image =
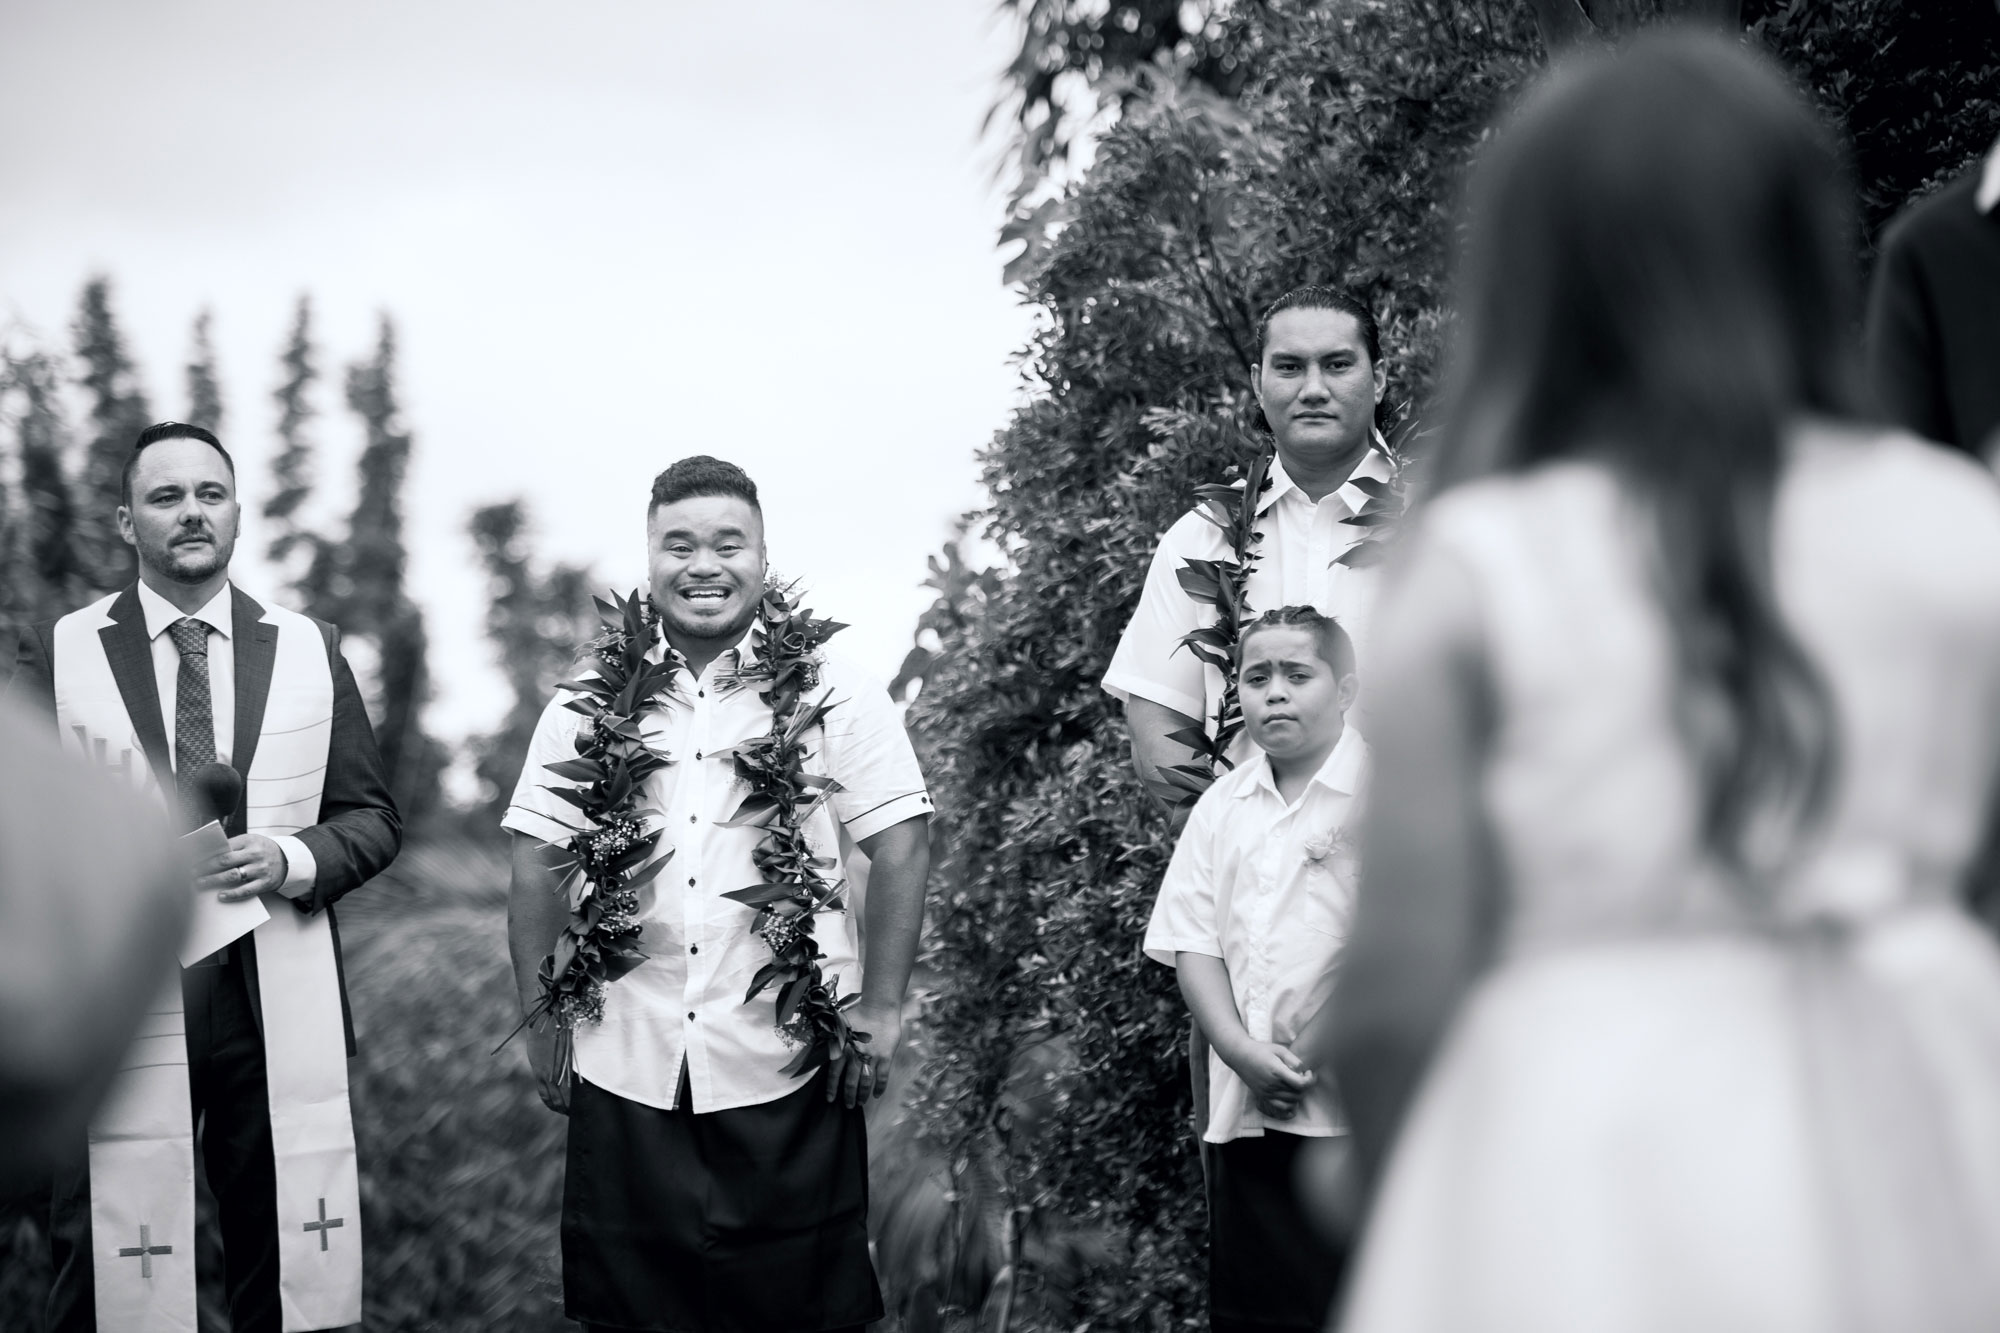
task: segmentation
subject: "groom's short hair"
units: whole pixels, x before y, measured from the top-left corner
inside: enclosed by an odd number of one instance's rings
[[[658,474],[653,483],[648,514],[660,507],[695,497],[723,496],[741,499],[762,515],[756,486],[749,476],[735,464],[704,455],[681,458]]]

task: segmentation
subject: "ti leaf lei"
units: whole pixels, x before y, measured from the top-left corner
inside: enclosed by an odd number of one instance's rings
[[[1258,503],[1270,486],[1275,447],[1268,442],[1257,451],[1241,483],[1209,483],[1197,488],[1196,511],[1219,529],[1227,554],[1215,560],[1189,558],[1176,573],[1180,584],[1191,600],[1216,608],[1215,620],[1184,635],[1179,642],[1203,663],[1220,669],[1225,685],[1207,725],[1179,729],[1167,736],[1195,752],[1190,762],[1161,768],[1158,779],[1171,805],[1191,805],[1232,763],[1227,754],[1244,725],[1235,675],[1235,652],[1243,626],[1256,617],[1246,595],[1264,535],[1257,528]],[[1389,463],[1390,478],[1352,477],[1348,483],[1367,497],[1359,511],[1342,522],[1365,529],[1361,537],[1336,562],[1361,569],[1380,562],[1388,535],[1407,505],[1405,432],[1397,430],[1395,441],[1378,433],[1372,445]]]
[[[686,672],[686,661],[669,646],[662,662],[648,657],[659,623],[636,590],[628,596],[595,599],[604,629],[583,649],[596,671],[558,685],[575,696],[563,705],[589,719],[576,738],[577,757],[545,766],[565,785],[544,785],[553,795],[577,807],[587,824],[559,846],[565,857],[551,867],[564,875],[559,891],[567,897],[570,917],[538,971],[541,991],[523,1026],[538,1026],[552,1019],[559,1027],[558,1077],[569,1072],[572,1034],[578,1023],[602,1021],[605,988],[643,962],[638,890],[663,871],[673,852],[648,862],[661,831],[641,799],[645,780],[672,760],[644,742],[640,716]]]
[[[540,969],[541,995],[524,1025],[559,1024],[558,1076],[567,1076],[574,1027],[602,1019],[605,987],[628,973],[646,957],[639,948],[638,890],[664,870],[674,851],[647,861],[663,832],[639,800],[645,779],[672,760],[644,743],[639,716],[687,673],[686,661],[669,646],[661,663],[647,658],[659,624],[637,593],[597,602],[605,630],[586,647],[598,670],[559,686],[577,695],[564,706],[590,719],[577,738],[577,758],[546,766],[568,784],[547,789],[579,809],[589,823],[561,846],[570,918]],[[751,857],[765,881],[723,895],[757,910],[752,926],[773,954],[753,979],[745,1004],[775,984],[777,1028],[798,1051],[783,1073],[801,1077],[834,1058],[857,1054],[871,1035],[854,1029],[845,1015],[860,994],[839,995],[822,973],[813,924],[818,913],[844,909],[844,883],[825,876],[838,863],[815,852],[804,830],[808,817],[840,787],[832,779],[804,772],[808,734],[835,705],[805,697],[819,685],[819,648],[844,625],[801,609],[793,586],[771,583],[760,600],[752,642],[753,661],[724,682],[735,687],[755,685],[773,717],[771,732],[724,752],[750,791],[726,827],[759,827],[765,831]]]
[[[771,959],[754,975],[744,1003],[776,986],[776,1028],[798,1052],[782,1072],[800,1078],[834,1059],[857,1055],[871,1034],[854,1029],[845,1013],[859,998],[859,991],[842,996],[822,973],[814,920],[820,913],[844,909],[844,882],[827,878],[838,862],[816,853],[804,829],[810,814],[841,788],[833,779],[805,772],[808,733],[835,707],[827,696],[808,700],[820,682],[820,647],[844,625],[802,610],[794,585],[772,582],[764,592],[753,633],[753,662],[729,678],[736,685],[754,685],[773,715],[770,732],[726,751],[749,792],[725,827],[759,827],[765,831],[751,857],[763,881],[722,895],[757,910],[752,927],[770,949]]]

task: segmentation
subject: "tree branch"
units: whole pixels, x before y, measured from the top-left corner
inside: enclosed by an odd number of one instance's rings
[[[1545,47],[1552,56],[1583,39],[1596,36],[1596,28],[1578,0],[1528,0]]]

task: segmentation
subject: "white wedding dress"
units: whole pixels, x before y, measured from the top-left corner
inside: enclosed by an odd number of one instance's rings
[[[1815,429],[1796,442],[1774,509],[1773,563],[1781,611],[1831,687],[1838,723],[1838,774],[1829,819],[1805,864],[1773,885],[1781,926],[1753,927],[1700,848],[1695,777],[1672,720],[1669,630],[1649,590],[1640,520],[1604,470],[1576,462],[1460,488],[1429,507],[1416,537],[1454,553],[1475,583],[1500,720],[1483,787],[1508,890],[1501,960],[1477,986],[1436,1059],[1390,1162],[1340,1325],[1350,1333],[1954,1333],[2000,1329],[2000,951],[1958,905],[1965,871],[1985,830],[2000,753],[2000,487],[1970,462],[1909,440]]]

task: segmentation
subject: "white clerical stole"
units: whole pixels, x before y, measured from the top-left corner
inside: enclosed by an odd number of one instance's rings
[[[361,1255],[358,1180],[347,1086],[345,1033],[330,925],[325,915],[308,916],[286,907],[254,928],[277,1185],[282,1328],[288,1333],[349,1325],[361,1319]],[[175,974],[153,1005],[90,1129],[89,1157],[94,1286],[100,1330],[196,1331],[193,1143],[180,978]],[[275,646],[268,697],[244,796],[248,831],[274,836],[293,834],[318,820],[332,727],[333,683],[326,642],[312,620],[268,607],[261,620],[235,627]],[[55,629],[53,657],[57,720],[65,744],[137,787],[166,800],[172,776],[154,774],[125,704],[104,640],[116,595],[61,619]]]

